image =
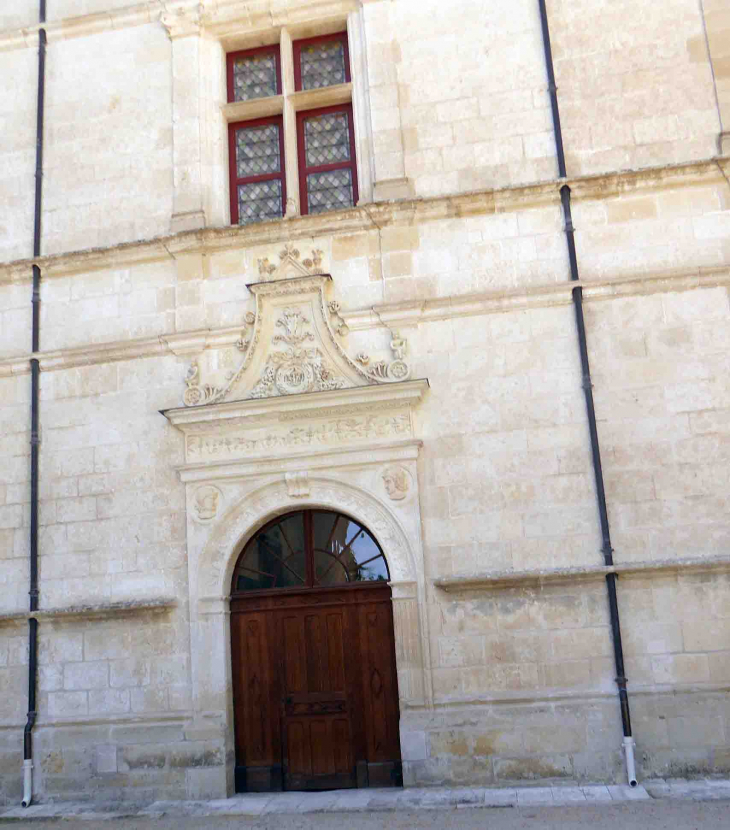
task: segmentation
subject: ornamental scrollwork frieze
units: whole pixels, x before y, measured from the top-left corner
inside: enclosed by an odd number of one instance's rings
[[[391,330],[391,338],[390,345],[393,355],[393,360],[389,361],[383,360],[372,362],[368,353],[360,351],[355,358],[369,376],[375,380],[383,382],[407,380],[410,375],[410,367],[405,358],[407,351],[407,341],[396,330]]]
[[[201,372],[198,360],[194,359],[191,363],[185,378],[186,389],[183,396],[184,406],[193,406],[216,402],[222,398],[226,390],[226,386],[201,382]],[[237,350],[246,353],[255,337],[255,331],[256,315],[249,311],[244,318],[245,326],[235,344]],[[235,376],[240,374],[247,362],[245,359],[238,372],[229,372],[226,378],[229,384],[234,380]]]
[[[189,368],[185,378],[186,389],[183,398],[185,406],[194,406],[214,402],[222,391],[221,387],[200,383],[200,368],[197,360],[193,360]]]

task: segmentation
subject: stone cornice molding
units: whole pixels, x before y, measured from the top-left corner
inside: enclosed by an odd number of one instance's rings
[[[730,176],[730,156],[682,164],[549,181],[449,196],[375,203],[368,206],[243,226],[213,227],[182,232],[169,236],[106,247],[31,258],[0,264],[0,283],[27,281],[33,264],[42,268],[44,279],[111,268],[132,267],[139,264],[174,259],[179,255],[197,253],[208,254],[268,244],[280,245],[283,238],[293,242],[319,236],[349,234],[389,226],[398,227],[417,223],[507,212],[523,209],[560,204],[559,190],[565,183],[570,186],[575,200],[598,200],[637,192],[654,191],[714,183],[725,184],[724,175]]]
[[[306,420],[323,415],[353,414],[354,410],[381,409],[390,403],[416,404],[423,398],[429,386],[427,379],[419,379],[386,385],[356,387],[347,389],[282,396],[260,399],[238,400],[198,407],[182,407],[166,410],[161,413],[176,427],[188,435],[212,426],[224,424],[240,426],[254,420],[281,419],[290,420],[294,417]],[[343,408],[349,410],[343,414]]]
[[[164,8],[163,0],[149,0],[147,1],[107,11],[65,18],[27,27],[0,32],[0,51],[7,51],[25,48],[38,48],[40,27],[45,29],[48,43],[96,34],[105,31],[112,31],[151,23],[157,19]]]
[[[169,3],[159,16],[160,23],[164,26],[171,40],[201,34],[202,26],[203,3],[182,3]]]
[[[31,613],[27,611],[15,612],[0,615],[0,626],[20,624],[31,618],[35,618],[53,621],[100,619],[116,619],[120,617],[137,616],[145,614],[160,614],[169,612],[177,606],[177,599],[172,597],[158,598],[111,602],[105,603],[94,602],[78,604],[73,606],[43,609]]]
[[[556,691],[547,688],[536,691],[502,691],[470,696],[438,696],[435,701],[435,710],[462,709],[483,705],[512,707],[518,704],[536,704],[541,705],[565,702],[578,702],[592,703],[606,700],[614,702],[616,695],[615,690],[593,689],[585,688],[575,691],[560,690]],[[703,683],[683,684],[631,684],[631,696],[654,696],[665,695],[672,696],[686,694],[726,694],[730,688],[727,683]],[[425,707],[409,706],[410,710],[431,718],[432,714]]]
[[[142,25],[159,21],[174,38],[205,31],[215,37],[224,37],[236,29],[245,28],[247,33],[290,25],[305,24],[313,20],[345,16],[359,6],[358,0],[304,0],[298,3],[291,0],[148,0],[108,11],[63,18],[43,23],[49,42],[87,36],[92,34]],[[0,51],[38,47],[40,23],[32,26],[0,31]]]
[[[598,565],[592,566],[520,571],[501,571],[460,576],[436,578],[433,582],[434,586],[448,593],[468,591],[500,590],[514,588],[530,588],[569,583],[600,580],[609,574],[616,574],[622,577],[639,577],[656,574],[674,574],[679,575],[715,571],[730,572],[730,557],[683,557],[650,561],[641,561],[621,563],[608,567]]]
[[[357,9],[360,4],[358,0],[303,0],[293,3],[289,0],[210,0],[205,5],[203,24],[208,34],[223,39],[235,33],[236,29],[245,29],[247,36],[258,31],[309,24],[317,20],[340,17],[344,19],[349,13]]]
[[[291,454],[284,458],[278,457],[274,460],[266,458],[253,461],[242,460],[226,462],[218,464],[192,464],[176,468],[182,483],[193,483],[211,481],[258,479],[264,474],[270,474],[273,468],[282,475],[300,471],[304,468],[309,472],[336,469],[376,467],[389,463],[416,460],[423,441],[414,438],[405,440],[388,442],[381,446],[356,449],[349,447],[324,452],[319,448],[305,452]]]
[[[569,305],[572,301],[572,289],[582,287],[584,301],[589,302],[625,297],[730,285],[730,268],[726,266],[713,267],[702,267],[688,271],[668,271],[611,279],[573,282],[435,298],[419,301],[386,304],[340,312],[350,330],[355,331],[399,326],[406,328],[433,321],[525,309]],[[207,350],[234,346],[241,336],[241,326],[216,329],[205,329],[36,353],[42,371],[46,372],[162,355],[191,356]],[[29,374],[30,354],[0,358],[0,378]]]

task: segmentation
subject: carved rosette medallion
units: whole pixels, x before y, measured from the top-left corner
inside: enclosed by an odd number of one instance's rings
[[[295,394],[310,391],[314,383],[314,372],[310,364],[294,360],[286,363],[279,367],[275,376],[275,383],[278,390],[283,394]]]

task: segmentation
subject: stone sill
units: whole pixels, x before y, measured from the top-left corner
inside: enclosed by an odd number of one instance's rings
[[[62,608],[42,609],[32,613],[28,611],[15,612],[8,614],[0,614],[0,626],[6,625],[19,624],[31,618],[42,620],[89,619],[111,619],[126,616],[132,616],[147,613],[164,613],[176,607],[178,601],[170,596],[145,600],[117,601],[119,602],[81,604]]]
[[[537,570],[511,571],[500,571],[460,576],[438,578],[433,580],[434,586],[446,592],[473,590],[505,589],[515,587],[541,586],[600,579],[612,573],[622,576],[640,576],[653,573],[695,573],[705,571],[730,569],[730,557],[710,557],[706,558],[680,558],[616,564],[612,567],[594,566]]]
[[[280,95],[267,97],[238,102],[225,103],[221,105],[221,110],[227,122],[231,123],[251,119],[283,114],[284,104],[284,97]]]
[[[327,106],[337,105],[350,103],[352,99],[352,83],[344,83],[326,87],[309,90],[302,90],[291,93],[288,97],[296,112]]]

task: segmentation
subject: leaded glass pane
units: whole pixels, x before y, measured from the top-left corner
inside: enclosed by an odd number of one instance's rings
[[[235,570],[233,582],[234,591],[333,586],[369,581],[387,581],[389,577],[387,563],[375,540],[363,526],[343,514],[317,510],[313,511],[299,511],[288,515],[256,534],[247,544]],[[307,515],[311,516],[311,525],[306,520]]]
[[[344,112],[333,112],[305,119],[304,124],[304,136],[307,167],[311,167],[340,162],[350,160],[350,139],[348,114]]]
[[[281,522],[258,534],[247,546],[242,562],[237,569],[236,590],[252,590],[268,588],[302,587],[306,581],[306,554],[304,538],[303,514],[299,513],[287,517]]]
[[[350,575],[350,581],[387,581],[389,578],[387,567],[383,555],[371,561],[358,566],[357,571]]]
[[[314,89],[339,84],[346,82],[345,58],[344,44],[340,41],[326,41],[301,47],[300,56],[302,90]]]
[[[276,56],[272,53],[267,53],[236,58],[233,63],[233,94],[235,102],[277,95],[277,73]]]
[[[307,180],[308,212],[312,214],[353,206],[352,172],[350,168],[309,174]]]
[[[343,515],[314,511],[313,516],[314,548],[314,569],[315,583],[319,585],[334,585],[349,582],[374,581],[389,580],[388,572],[385,560],[377,544],[369,532],[358,523]]]
[[[346,564],[339,561],[331,554],[318,550],[314,550],[314,574],[316,584],[323,586],[330,585],[344,584],[350,581],[350,576],[346,567]]]
[[[280,179],[238,185],[239,225],[279,218],[283,215],[282,208],[282,184]]]
[[[331,551],[346,531],[346,525],[339,520],[343,518],[337,513],[314,511],[313,518],[314,548],[326,551]]]
[[[237,177],[242,178],[276,172],[280,172],[281,166],[279,132],[279,124],[266,124],[261,126],[249,127],[236,130],[236,155]]]
[[[359,532],[351,544],[351,548],[355,561],[360,565],[382,555],[380,550],[374,540],[364,529]]]

